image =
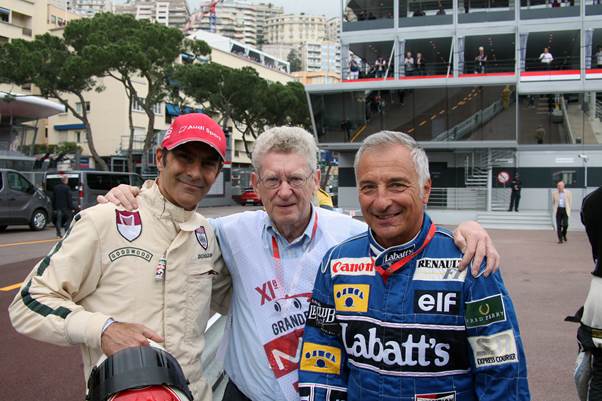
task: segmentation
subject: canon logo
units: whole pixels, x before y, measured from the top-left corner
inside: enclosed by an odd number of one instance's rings
[[[342,259],[336,259],[331,262],[331,276],[342,275],[374,275],[374,264],[371,258],[344,258]]]

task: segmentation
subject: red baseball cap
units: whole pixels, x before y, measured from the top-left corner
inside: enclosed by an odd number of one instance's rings
[[[223,131],[219,124],[205,114],[197,113],[191,113],[178,116],[173,120],[164,137],[162,143],[162,147],[169,150],[188,142],[202,142],[213,148],[220,156],[222,160],[225,160],[226,146],[226,139]]]

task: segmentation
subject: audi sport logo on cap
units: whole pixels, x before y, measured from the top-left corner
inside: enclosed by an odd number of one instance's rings
[[[162,142],[162,147],[169,150],[188,142],[202,142],[213,148],[220,156],[224,161],[226,150],[226,139],[223,130],[215,121],[205,114],[197,113],[192,113],[179,116],[173,120],[171,125],[168,129]]]

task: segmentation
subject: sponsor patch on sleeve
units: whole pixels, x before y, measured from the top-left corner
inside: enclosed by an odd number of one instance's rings
[[[300,370],[318,373],[326,373],[339,375],[341,367],[341,351],[339,348],[310,342],[305,342],[303,345],[302,356],[300,366]]]
[[[340,332],[340,328],[336,319],[336,311],[334,307],[320,302],[311,298],[307,316],[307,325],[316,327],[320,329],[322,333],[331,336],[337,336]]]
[[[492,296],[467,302],[466,303],[465,323],[467,328],[471,328],[491,325],[492,324],[498,322],[506,321],[505,309],[502,296],[500,293]]]
[[[488,336],[483,336],[467,337],[471,346],[475,362],[476,367],[479,368],[490,366],[494,366],[509,363],[514,363],[518,362],[518,356],[515,337],[511,329]]]
[[[363,275],[374,276],[375,272],[373,260],[370,258],[365,257],[363,258],[347,258],[333,259],[330,261],[331,273],[331,278],[340,275],[356,276]]]
[[[416,394],[415,399],[415,401],[456,401],[456,392],[454,391],[452,392],[437,393],[425,394]]]
[[[432,281],[457,281],[464,282],[468,268],[461,272],[458,268],[461,259],[457,258],[423,258],[417,260],[413,280]]]
[[[334,293],[335,307],[337,311],[350,312],[367,312],[368,308],[369,295],[370,291],[370,285],[364,284],[352,285],[354,284],[335,284],[333,287]]]

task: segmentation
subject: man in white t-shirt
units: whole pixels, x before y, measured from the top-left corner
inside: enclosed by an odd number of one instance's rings
[[[550,69],[552,63],[554,59],[548,48],[546,47],[540,55],[539,60],[546,69]]]

